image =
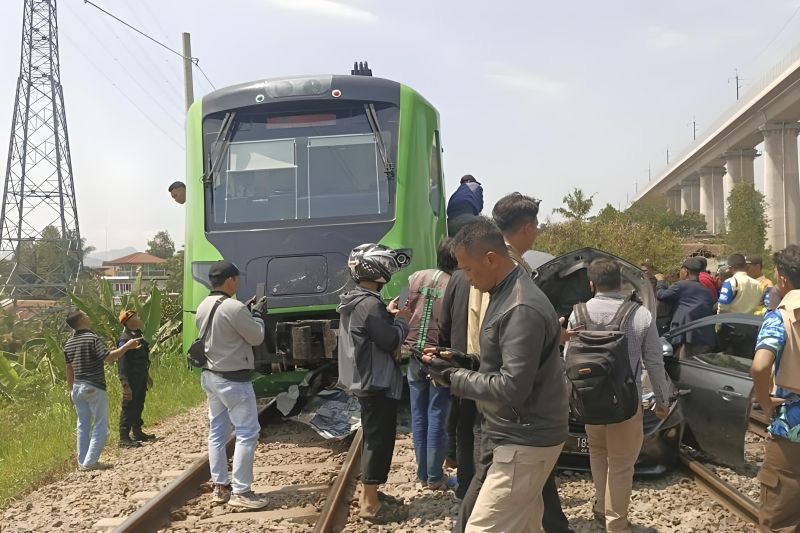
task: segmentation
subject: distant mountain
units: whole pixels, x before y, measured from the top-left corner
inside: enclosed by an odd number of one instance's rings
[[[113,260],[139,251],[132,247],[125,247],[127,248],[117,249],[99,252],[94,252],[84,258],[84,266],[91,268],[102,266],[103,261]]]

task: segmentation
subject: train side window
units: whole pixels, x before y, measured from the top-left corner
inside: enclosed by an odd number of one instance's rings
[[[439,140],[439,130],[434,130],[432,147],[431,152],[429,186],[429,201],[434,214],[438,217],[440,213],[440,208],[443,191],[442,191],[441,152]]]

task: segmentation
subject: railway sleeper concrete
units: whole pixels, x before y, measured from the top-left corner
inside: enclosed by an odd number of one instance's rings
[[[93,526],[94,529],[99,529],[104,530],[117,528],[119,526],[127,519],[127,516],[123,516],[121,517],[103,518],[96,522]]]
[[[198,520],[200,524],[207,523],[220,523],[224,524],[242,522],[251,520],[260,522],[267,521],[280,521],[289,519],[295,521],[310,521],[315,520],[319,515],[319,510],[312,506],[306,506],[298,508],[282,509],[263,511],[249,511],[231,512]]]

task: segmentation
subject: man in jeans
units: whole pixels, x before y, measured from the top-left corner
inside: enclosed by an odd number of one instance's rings
[[[628,520],[628,509],[635,465],[643,443],[643,415],[641,407],[632,418],[615,424],[585,426],[589,442],[590,464],[596,491],[596,502],[593,510],[596,519],[604,523],[608,532],[632,532],[633,527]],[[670,386],[663,364],[661,346],[655,323],[651,314],[645,307],[638,307],[622,326],[626,338],[630,361],[640,398],[642,391],[641,377],[642,359],[647,370],[656,398],[655,414],[663,420],[669,413]],[[586,303],[590,321],[594,324],[609,324],[630,294],[622,291],[620,267],[617,262],[609,259],[597,259],[590,264],[588,270],[590,284],[594,297]],[[580,325],[574,312],[569,319],[569,329],[573,330]],[[707,297],[706,289],[699,287]]]
[[[250,380],[254,368],[253,347],[263,343],[265,331],[263,316],[266,305],[265,297],[249,307],[232,297],[238,290],[240,281],[238,268],[227,260],[213,263],[209,271],[209,280],[212,286],[211,294],[198,306],[196,317],[197,328],[201,336],[209,326],[205,342],[206,364],[202,370],[201,383],[208,399],[210,426],[208,442],[211,477],[214,484],[214,501],[236,507],[257,509],[265,507],[268,502],[251,491],[253,477],[253,462],[260,429],[257,413],[255,394]],[[236,436],[236,442],[233,462],[232,483],[229,476],[225,443],[231,432],[232,425]]]
[[[98,462],[108,436],[108,402],[103,362],[111,363],[123,356],[127,351],[139,347],[139,340],[131,339],[117,349],[109,352],[102,339],[91,331],[91,319],[81,311],[74,311],[68,315],[66,322],[75,333],[66,343],[64,347],[67,383],[77,415],[77,454],[79,469],[83,471],[111,468],[109,464]]]
[[[800,246],[791,245],[774,255],[778,291],[783,295],[777,309],[767,313],[758,335],[756,350],[751,369],[755,397],[766,415],[770,417],[769,435],[765,443],[764,461],[758,476],[761,486],[759,521],[761,531],[788,532],[800,532],[800,423],[800,334],[797,330],[800,306]],[[773,371],[776,388],[772,395],[772,381]]]
[[[437,357],[428,358],[430,375],[439,383],[450,386],[454,395],[475,400],[482,417],[482,453],[492,449],[491,463],[476,473],[465,497],[465,503],[477,494],[474,506],[466,524],[466,533],[501,531],[505,532],[542,531],[542,489],[555,464],[567,435],[568,408],[563,363],[559,355],[560,328],[555,311],[547,298],[528,275],[511,257],[502,233],[489,220],[479,220],[466,227],[455,237],[454,248],[459,264],[475,289],[491,294],[480,334],[480,367],[478,372],[454,366],[448,360],[462,357],[452,351],[429,348],[426,352]],[[459,520],[465,520],[465,504]]]

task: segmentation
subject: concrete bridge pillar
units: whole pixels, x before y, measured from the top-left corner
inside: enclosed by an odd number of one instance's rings
[[[681,184],[681,214],[685,213],[686,211],[699,212],[700,200],[700,186],[699,179],[695,177],[684,180]]]
[[[738,183],[743,181],[754,185],[754,159],[759,155],[757,150],[753,149],[742,149],[740,150],[731,150],[723,153],[727,173],[734,183]]]
[[[692,189],[691,185],[688,181],[684,181],[681,184],[680,192],[681,190],[680,215],[686,212],[692,210]]]
[[[797,137],[800,130],[800,123],[769,123],[759,128],[764,137],[764,177],[765,181],[764,190],[767,206],[767,216],[770,222],[767,232],[767,245],[777,251],[789,244],[797,244],[800,240],[800,177],[798,173],[798,160]]]
[[[717,234],[721,232],[724,226],[724,208],[723,185],[723,178],[725,171],[725,167],[704,167],[700,169],[700,178],[699,185],[700,193],[699,212],[705,216],[707,230],[713,234]]]
[[[675,213],[681,214],[681,187],[675,187],[667,192],[667,205],[668,209]]]
[[[754,159],[759,155],[756,149],[741,149],[739,150],[731,150],[723,153],[727,172],[723,179],[723,193],[724,211],[727,216],[728,210],[728,197],[734,185],[741,182],[746,182],[754,186]]]

